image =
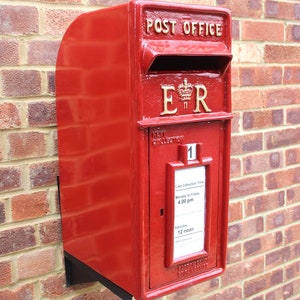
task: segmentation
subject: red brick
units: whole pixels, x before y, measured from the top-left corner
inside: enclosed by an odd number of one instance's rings
[[[261,17],[262,13],[262,6],[261,1],[257,0],[250,0],[246,2],[242,0],[217,0],[217,5],[222,6],[220,5],[224,5],[231,10],[233,15],[237,17],[252,17],[254,18]]]
[[[246,220],[246,221],[244,220],[242,224],[243,229],[242,230],[242,238],[248,238],[254,236],[256,236],[258,233],[263,232],[264,228],[264,222],[262,217],[257,217],[257,218]]]
[[[19,133],[12,133],[8,135],[9,145],[9,157],[12,159],[16,159],[36,157],[42,157],[46,155],[46,141],[44,133],[36,132],[21,132]]]
[[[33,70],[3,70],[0,75],[2,75],[2,80],[3,92],[4,96],[11,97],[20,97],[37,96],[41,94],[41,76],[39,71]]]
[[[48,71],[50,72],[47,72],[47,78],[48,86],[47,91],[49,94],[54,96],[55,94],[55,74],[56,73]]]
[[[282,291],[283,289],[283,294],[285,299],[291,298],[294,294],[296,296],[295,300],[299,300],[300,288],[300,279],[296,278],[295,280],[283,286]]]
[[[270,170],[282,167],[283,163],[283,156],[281,152],[275,152],[271,153],[266,153],[248,156],[243,159],[243,166],[244,174],[252,174]]]
[[[0,286],[3,286],[8,284],[12,282],[12,273],[11,262],[9,261],[0,261],[0,275],[1,273],[0,280]],[[1,293],[0,295],[0,300],[1,298]]]
[[[262,217],[258,217],[256,218],[244,221],[241,223],[234,224],[229,226],[228,236],[228,240],[231,242],[240,239],[248,238],[256,235],[264,230],[263,218]]]
[[[284,24],[282,23],[276,22],[267,22],[259,21],[255,20],[257,21],[244,21],[242,24],[242,40],[246,40],[259,41],[270,41],[283,42],[284,40]]]
[[[55,249],[46,249],[48,250],[43,250],[20,256],[17,260],[17,273],[19,279],[23,279],[40,276],[44,275],[54,270],[55,266]]]
[[[21,124],[19,113],[19,111],[16,105],[12,103],[3,103],[1,104],[0,105],[0,129],[18,128]]]
[[[272,111],[272,124],[275,126],[282,125],[283,123],[283,118],[284,120],[283,114],[284,116],[283,110],[279,109],[277,109]]]
[[[238,244],[234,246],[229,245],[227,249],[227,264],[231,264],[239,262],[243,259],[242,258],[241,244]]]
[[[232,20],[232,26],[231,24],[232,30],[231,28],[232,35],[232,39],[235,40],[239,40],[240,36],[240,22],[237,20]]]
[[[28,50],[28,63],[32,65],[55,65],[59,46],[60,42],[59,41],[43,40],[32,40],[34,41],[29,41]]]
[[[284,192],[280,191],[281,192],[268,192],[268,194],[263,195],[253,198],[246,200],[245,205],[245,214],[246,216],[250,216],[254,214],[259,214],[266,211],[281,207],[285,204],[284,200],[285,194],[284,196]]]
[[[296,186],[296,187],[291,188],[287,190],[287,203],[290,204],[299,203],[300,201],[300,186]]]
[[[230,168],[231,166],[230,172],[230,176],[231,178],[235,177],[239,177],[241,174],[241,162],[239,158],[231,158],[231,163]]]
[[[37,299],[38,295],[35,295],[34,286],[34,285],[29,283],[15,289],[8,289],[0,291],[0,299],[3,300],[26,300]]]
[[[280,171],[274,172],[271,173],[266,176],[266,185],[268,189],[277,189],[290,186],[295,184],[300,183],[300,167],[296,168],[293,168]]]
[[[227,289],[222,289],[221,291],[217,293],[212,296],[204,297],[201,298],[201,300],[238,300],[242,299],[242,288],[238,286],[234,286],[236,287],[231,287]]]
[[[244,297],[247,297],[253,296],[258,293],[270,288],[277,284],[279,284],[283,282],[283,273],[282,269],[278,269],[280,270],[275,270],[269,273],[265,273],[264,275],[255,277],[255,278],[245,281],[244,286]],[[252,297],[250,298],[253,299]]]
[[[52,133],[52,141],[53,151],[53,155],[58,155],[58,141],[57,132],[55,129]]]
[[[292,222],[290,223],[294,222],[298,222],[300,219],[300,205],[296,205],[298,206],[294,206],[286,210],[285,213],[288,214],[288,219]]]
[[[294,224],[296,225],[291,225],[285,228],[285,230],[286,244],[295,243],[293,242],[298,242],[300,239],[300,235],[299,224]]]
[[[45,33],[50,35],[57,36],[62,36],[73,20],[78,16],[83,13],[83,11],[75,10],[53,9],[47,9],[45,10],[44,21],[44,27]]]
[[[295,108],[287,109],[287,124],[293,124],[291,125],[300,124],[300,106],[299,108]]]
[[[15,167],[2,167],[4,168],[0,168],[0,191],[4,191],[13,190],[19,189],[21,186],[21,172],[19,168]]]
[[[5,206],[3,202],[0,202],[0,224],[5,223],[6,219],[6,210]],[[0,273],[1,275],[1,271]]]
[[[273,18],[277,16],[279,12],[279,7],[277,6],[279,6],[277,1],[266,1],[265,4],[265,13],[266,17],[273,17]]]
[[[124,1],[122,0],[88,0],[88,3],[91,5],[99,5],[110,6],[122,3],[124,3]]]
[[[284,243],[284,239],[283,234],[281,231],[276,231],[278,232],[274,232],[267,234],[263,235],[261,238],[261,244],[262,252],[267,252],[276,248],[278,248],[282,247]]]
[[[241,125],[240,127],[241,114],[238,112],[233,112],[233,118],[232,122],[231,131],[233,133],[239,133],[240,131],[240,129]]]
[[[287,30],[287,42],[300,42],[300,25],[292,24],[294,25],[288,25]]]
[[[242,208],[242,203],[240,202],[232,202],[234,203],[229,203],[229,211],[228,215],[229,221],[230,222],[236,221],[242,219],[243,215]]]
[[[104,290],[99,289],[95,291],[90,291],[89,293],[85,293],[81,295],[70,298],[70,300],[94,300],[98,299],[105,300],[120,300],[120,297],[119,297],[109,290],[108,289]],[[175,296],[174,300],[177,299],[179,300],[183,298],[179,297],[177,297]]]
[[[56,184],[56,181],[58,173],[58,166],[56,161],[52,161],[48,162],[38,163],[30,165],[30,183],[31,187],[38,187],[51,185]]]
[[[232,107],[234,111],[237,110],[246,110],[251,109],[260,108],[264,106],[264,100],[263,91],[261,90],[246,90],[241,89],[237,90],[233,90],[232,93]]]
[[[172,300],[179,299],[185,299],[189,297],[194,293],[195,293],[195,286],[191,286],[193,287],[188,287],[175,292],[176,293],[172,294]],[[199,294],[199,298],[200,297],[204,295],[206,294],[202,292],[204,291],[199,291],[198,296]],[[158,299],[158,300],[162,300],[160,296]],[[204,286],[206,287],[209,285],[207,284]],[[72,300],[74,300],[73,298]]]
[[[47,102],[49,101],[45,102],[38,102],[30,103],[28,106],[28,121],[30,126],[51,126],[56,124],[56,106],[55,101]]]
[[[77,4],[75,3],[80,4],[85,3],[85,1],[83,0],[39,0],[40,2],[49,3],[55,3],[59,4],[60,3],[65,4],[63,3],[72,4]],[[92,4],[91,2],[90,4]]]
[[[61,224],[60,220],[52,220],[44,222],[40,226],[39,231],[41,242],[44,244],[48,244],[57,242],[61,241]]]
[[[263,45],[260,44],[256,42],[250,42],[246,43],[234,43],[233,46],[233,51],[232,49],[234,61],[236,63],[245,63],[258,64],[262,64],[264,61],[264,54]]]
[[[294,222],[298,222],[300,219],[300,205],[296,206],[294,206],[286,208],[283,210],[277,211],[267,215],[266,222],[267,226],[267,230],[271,230],[277,227],[278,227],[286,225],[291,224]]]
[[[269,44],[265,45],[265,62],[270,63],[298,63],[300,59],[300,46],[296,46],[276,45],[267,45]]]
[[[283,83],[285,84],[289,84],[300,83],[300,67],[296,66],[285,66],[284,69]]]
[[[232,66],[231,71],[231,86],[239,86],[239,77],[240,79],[239,72],[239,68],[234,66]]]
[[[295,280],[295,282],[284,284],[286,285],[277,288],[273,288],[270,292],[266,294],[266,300],[275,300],[290,299],[294,299],[299,300],[299,297],[296,296],[299,295],[299,280]],[[297,298],[292,298],[293,296],[294,294],[296,297]]]
[[[272,272],[270,279],[271,286],[274,286],[279,284],[283,282],[283,270],[281,269],[279,270],[275,270],[277,271]]]
[[[300,104],[300,100],[298,96],[300,93],[300,88],[288,88],[287,87],[283,88],[269,89],[265,94],[267,107],[271,107],[273,108],[277,106],[288,105],[296,104]]]
[[[292,129],[279,130],[265,133],[266,147],[268,149],[272,149],[287,146],[291,146],[300,142],[299,138],[300,136],[300,128],[290,128]]]
[[[48,277],[47,279],[43,280],[41,280],[42,288],[42,294],[44,298],[55,297],[60,297],[67,293],[66,283],[65,278],[65,274],[56,274],[58,275]]]
[[[11,201],[12,209],[12,217],[14,221],[36,218],[44,216],[48,213],[49,210],[46,192],[39,192],[31,194],[24,194],[12,197]]]
[[[282,293],[283,297],[280,299],[288,299],[292,297],[294,295],[299,295],[299,280],[294,287],[293,283],[289,283],[285,285],[282,289]],[[297,300],[299,300],[298,296],[296,299]],[[295,288],[296,286],[296,290]],[[298,289],[298,293],[297,291]]]
[[[298,261],[292,263],[286,267],[286,278],[289,280],[293,278],[295,278],[300,277],[300,262]]]
[[[290,247],[285,247],[267,254],[266,257],[266,267],[267,269],[271,269],[277,266],[282,264],[286,261],[290,260],[291,253],[290,252]],[[280,280],[279,282],[281,282]]]
[[[230,184],[230,197],[232,198],[241,197],[246,195],[250,195],[258,192],[262,192],[264,188],[263,185],[263,180],[262,176],[256,176],[252,177],[249,177],[237,180],[233,180]]]
[[[227,268],[223,276],[222,277],[222,287],[233,284],[246,278],[255,275],[264,271],[264,259],[263,257],[260,257],[256,258],[248,259],[243,262],[229,266]]]
[[[31,34],[39,32],[39,20],[38,11],[36,7],[32,6],[18,6],[0,5],[0,17],[1,23],[0,30],[0,34]]]
[[[299,242],[295,242],[297,243],[293,243],[293,244],[289,246],[291,247],[292,259],[298,258],[300,254],[300,244]]]
[[[287,19],[293,20],[298,18],[299,20],[300,16],[298,15],[300,15],[299,11],[298,4],[289,3],[281,1],[266,1],[265,6],[265,13],[266,17],[280,19],[284,19],[289,20]]]
[[[258,66],[260,67],[244,67],[240,68],[241,86],[258,86],[273,85],[277,85],[282,83],[282,68],[280,67],[264,67]]]
[[[0,59],[0,65],[4,66],[7,65],[17,65],[19,62],[19,45],[17,40],[11,40],[13,39],[7,40],[9,39],[5,40],[3,39],[1,40],[0,41],[0,54],[1,52]]]
[[[261,251],[261,240],[260,238],[257,238],[253,239],[244,243],[244,252],[245,256],[247,256],[251,255],[256,254],[256,253]]]
[[[228,241],[231,242],[235,241],[239,239],[241,235],[241,225],[239,222],[238,224],[230,225],[228,229]]]
[[[193,296],[191,295],[197,295],[201,299],[210,292],[212,288],[217,288],[219,285],[219,278],[215,278],[204,282],[199,285],[196,285],[182,289],[172,294],[171,298],[172,300],[179,299],[177,300],[183,299],[187,299],[191,297]],[[161,300],[159,297],[157,300]],[[109,299],[110,298],[106,299],[109,300]]]
[[[25,227],[19,227],[8,230],[3,230],[5,231],[0,232],[0,255],[12,253],[18,251],[25,249],[30,248],[36,245],[35,232],[34,228],[31,226],[27,226]]]
[[[279,109],[275,110],[269,110],[246,112],[243,113],[243,129],[249,129],[266,128],[281,125],[283,125],[284,118],[284,114],[282,109]]]
[[[249,134],[241,136],[233,136],[231,142],[231,154],[233,155],[246,153],[259,151],[262,150],[263,144],[262,138],[263,138],[261,133],[255,133],[253,134]]]
[[[275,212],[268,215],[267,218],[267,222],[266,220],[267,226],[267,230],[268,230],[283,226],[287,223],[285,211],[278,211],[280,212]]]

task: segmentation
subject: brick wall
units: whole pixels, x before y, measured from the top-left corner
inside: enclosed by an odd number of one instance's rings
[[[300,1],[290,0],[280,1],[258,0],[194,0],[189,3],[229,7],[233,16],[233,41],[232,96],[234,116],[232,135],[232,155],[228,264],[227,272],[222,276],[163,298],[169,300],[253,299],[258,300],[300,299],[300,91]],[[57,195],[56,177],[58,173],[57,162],[54,71],[57,52],[62,35],[72,20],[82,12],[121,2],[116,0],[41,0],[15,1],[3,0],[0,5],[0,236],[0,299],[118,299],[98,283],[67,288],[65,284]]]

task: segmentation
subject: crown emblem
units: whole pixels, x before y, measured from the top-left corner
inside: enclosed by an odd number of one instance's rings
[[[187,101],[191,100],[191,96],[193,91],[193,86],[190,82],[189,84],[186,78],[185,78],[182,83],[178,85],[178,89],[177,90],[180,97],[181,101]]]

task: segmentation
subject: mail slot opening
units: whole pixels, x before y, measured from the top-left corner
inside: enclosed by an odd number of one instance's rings
[[[231,56],[186,56],[170,55],[164,56],[157,56],[153,61],[148,71],[150,72],[173,71],[204,71],[218,73],[223,73],[226,69],[228,65],[231,60]]]

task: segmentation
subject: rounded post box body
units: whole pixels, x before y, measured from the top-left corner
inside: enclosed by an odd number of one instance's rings
[[[229,176],[231,107],[230,76],[231,46],[231,21],[229,12],[225,9],[147,1],[131,1],[125,4],[81,15],[71,24],[62,41],[57,60],[56,81],[59,164],[59,185],[63,238],[68,280],[70,284],[94,280],[99,280],[123,298],[152,299],[219,275],[224,271],[226,262]]]

